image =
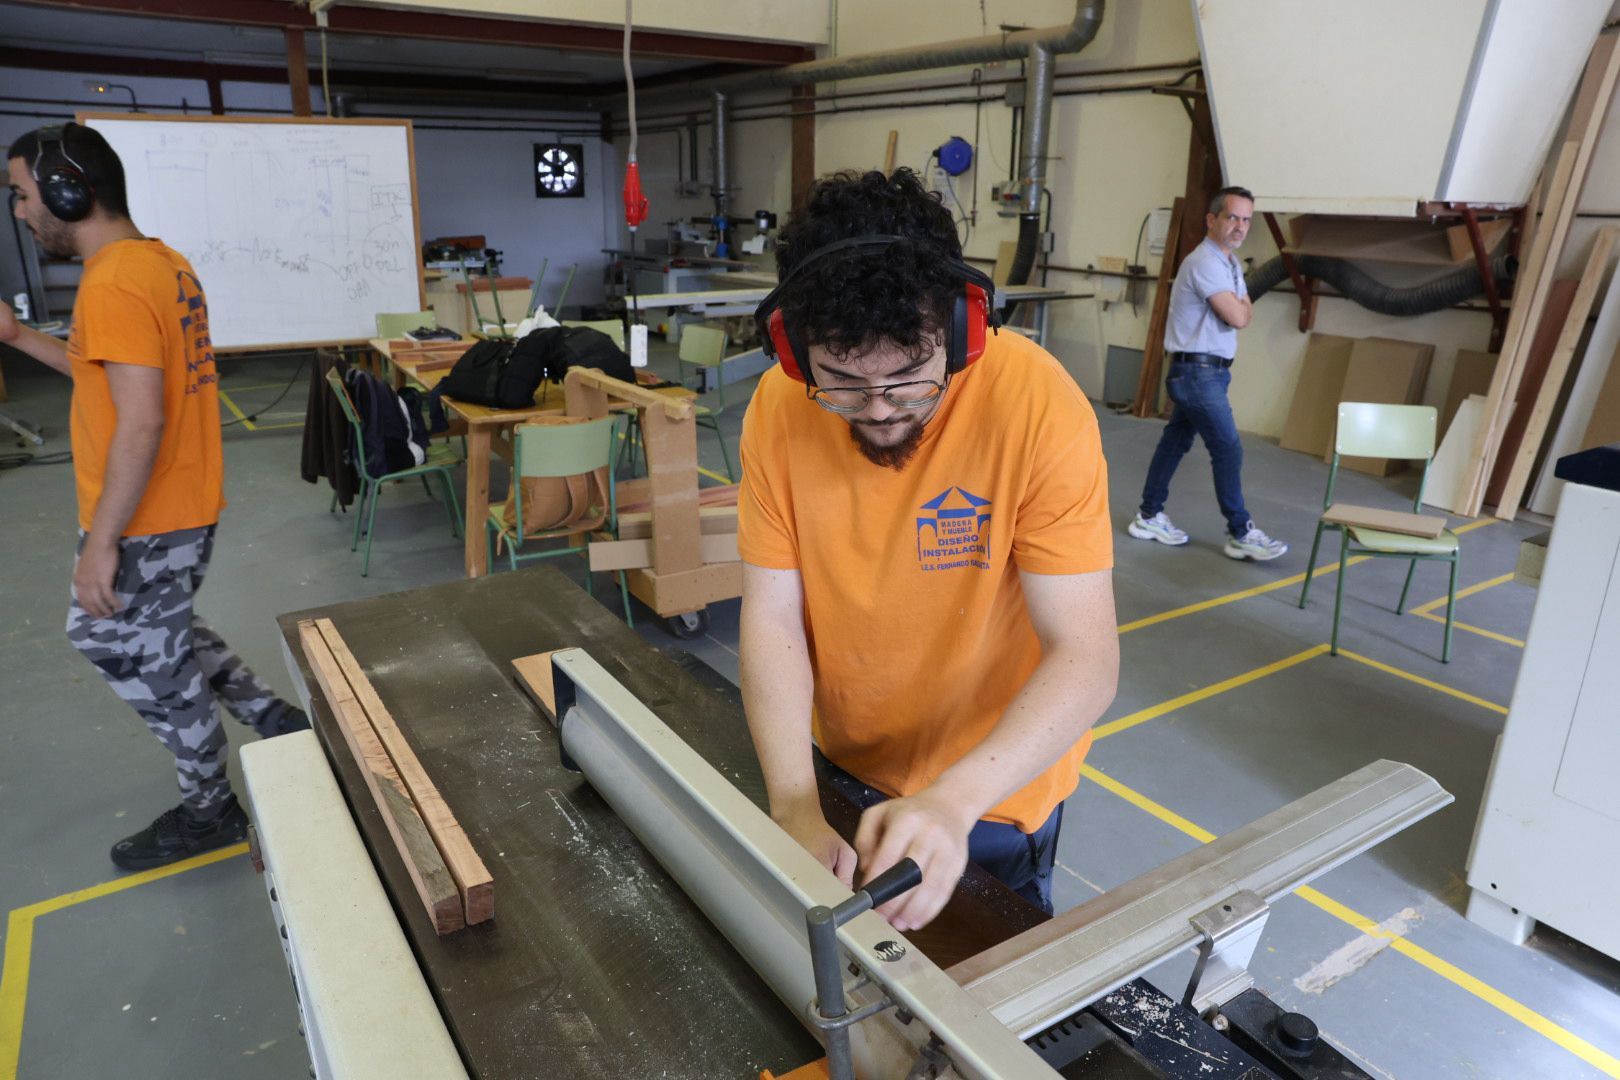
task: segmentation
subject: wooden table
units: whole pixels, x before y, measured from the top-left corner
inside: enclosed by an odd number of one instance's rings
[[[528,408],[504,409],[461,402],[447,396],[440,397],[445,406],[467,425],[467,474],[465,500],[464,565],[467,578],[483,577],[489,571],[485,532],[490,505],[489,483],[491,454],[499,453],[510,465],[514,459],[510,433],[517,425],[542,417],[565,414],[565,398],[560,386],[544,383],[543,400]],[[391,342],[387,339],[372,339],[368,344],[391,362],[396,388],[408,382],[429,391],[446,375],[448,367],[419,372],[411,360],[392,360]],[[682,387],[670,387],[661,391],[672,396],[695,397],[693,392]]]

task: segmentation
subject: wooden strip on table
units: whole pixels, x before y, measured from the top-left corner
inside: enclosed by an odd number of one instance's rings
[[[494,915],[494,885],[492,877],[460,825],[329,618],[314,622],[404,785],[454,881],[469,925],[489,920]]]
[[[554,650],[515,659],[511,662],[518,676],[519,685],[553,723],[558,722],[553,678],[552,659],[554,653],[562,650]]]
[[[383,819],[436,933],[441,936],[465,927],[465,913],[461,895],[414,802],[351,689],[329,647],[313,621],[301,621],[298,626],[302,647],[336,721]]]

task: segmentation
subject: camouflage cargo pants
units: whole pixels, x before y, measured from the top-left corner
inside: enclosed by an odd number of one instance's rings
[[[110,619],[94,618],[72,598],[65,630],[70,641],[98,670],[121,699],[130,704],[175,757],[183,802],[194,811],[212,811],[231,793],[226,771],[227,742],[215,706],[216,700],[265,738],[308,726],[300,709],[278,698],[204,621],[194,615],[193,602],[207,569],[213,544],[214,526],[122,539],[114,589],[125,608]]]

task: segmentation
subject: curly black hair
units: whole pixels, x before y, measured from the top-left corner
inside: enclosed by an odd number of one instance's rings
[[[948,265],[962,257],[956,225],[938,194],[927,191],[914,171],[904,167],[887,176],[878,171],[842,171],[813,182],[804,209],[795,212],[778,237],[777,262],[780,277],[786,279],[805,255],[841,239],[876,234],[895,234],[904,239],[886,248],[842,251],[811,263],[784,288],[779,305],[784,319],[807,344],[823,346],[835,357],[861,356],[881,344],[897,348],[914,360],[920,360],[940,344],[953,299],[964,288],[961,276]]]

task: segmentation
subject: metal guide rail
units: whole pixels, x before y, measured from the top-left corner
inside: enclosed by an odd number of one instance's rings
[[[1251,989],[1246,967],[1265,923],[1269,903],[1452,801],[1434,779],[1407,765],[1381,760],[948,970],[940,969],[872,910],[884,898],[867,893],[906,888],[903,871],[854,895],[586,653],[574,648],[552,656],[562,750],[789,1009],[827,1044],[833,1076],[1011,1078],[1071,1075],[1059,1044],[1096,1045],[1076,1036],[1094,1020],[1128,1032],[1128,1022],[1108,1019],[1113,996],[1082,1016],[1083,1010],[1177,951],[1195,945],[1199,961],[1181,1002],[1185,1015],[1215,1017],[1229,1003],[1264,1040],[1287,1017]],[[1261,1068],[1233,1046],[1243,1076],[1330,1074]],[[1316,1043],[1285,1023],[1278,1030],[1289,1047]],[[811,937],[837,945],[832,962]],[[1210,1075],[1204,1060],[1187,1075]]]

